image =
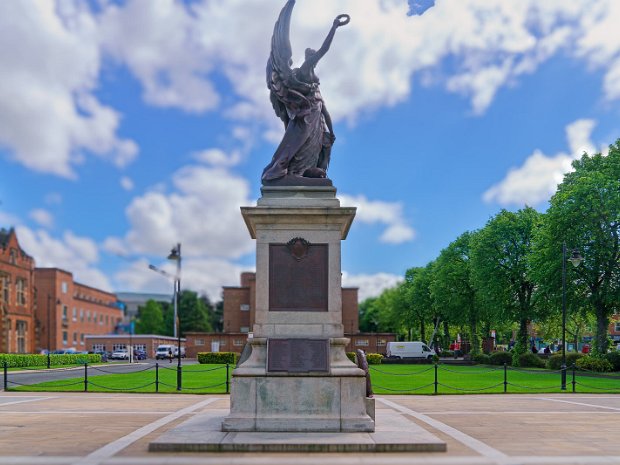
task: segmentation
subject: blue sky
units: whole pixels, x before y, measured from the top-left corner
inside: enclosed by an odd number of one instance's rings
[[[283,131],[269,104],[264,74],[273,24],[285,0],[173,0],[81,1],[25,0],[0,4],[0,62],[0,226],[16,227],[21,244],[40,266],[56,266],[73,272],[77,281],[115,291],[170,291],[170,282],[148,269],[149,262],[173,272],[165,257],[176,242],[183,243],[183,285],[218,298],[221,285],[237,285],[239,272],[254,268],[254,246],[239,214],[239,206],[254,205],[260,194],[260,173],[270,159]],[[620,136],[620,2],[609,0],[435,0],[298,0],[290,29],[295,63],[299,65],[304,47],[318,48],[337,13],[350,13],[352,23],[339,29],[331,48],[317,68],[326,104],[334,119],[336,138],[329,174],[344,205],[358,207],[358,215],[343,248],[344,285],[359,286],[363,298],[397,282],[408,267],[425,265],[462,232],[480,227],[502,208],[517,209],[529,204],[543,211],[571,161],[582,153],[603,151]]]

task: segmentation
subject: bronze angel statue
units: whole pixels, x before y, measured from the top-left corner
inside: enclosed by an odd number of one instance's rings
[[[330,159],[331,148],[335,140],[331,118],[323,101],[319,88],[320,82],[314,71],[316,65],[329,49],[337,28],[349,23],[350,19],[348,15],[342,14],[336,17],[331,28],[320,49],[306,49],[304,63],[298,68],[292,68],[292,53],[289,35],[291,14],[296,0],[288,0],[283,8],[275,25],[271,45],[271,51],[267,64],[266,73],[267,85],[270,90],[270,99],[276,114],[284,123],[285,133],[271,161],[262,172],[262,184],[272,184],[284,179],[287,184],[304,184],[308,178],[325,178]]]

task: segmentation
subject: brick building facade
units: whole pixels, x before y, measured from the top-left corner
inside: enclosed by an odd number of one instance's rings
[[[241,273],[240,287],[223,287],[223,333],[187,333],[187,357],[195,357],[197,352],[210,352],[214,351],[231,352],[241,352],[255,321],[255,300],[256,286],[255,273],[249,272]],[[388,341],[395,341],[395,333],[359,333],[358,288],[342,288],[342,318],[345,336],[351,339],[346,350],[353,351],[359,348],[368,353],[384,353]]]
[[[72,273],[56,268],[35,268],[34,275],[37,289],[36,314],[40,326],[39,349],[49,349],[53,351],[59,349],[74,348],[79,351],[87,350],[85,339],[86,335],[101,335],[114,333],[116,326],[123,320],[123,311],[118,307],[116,295],[74,281]]]
[[[6,230],[1,228],[0,233],[0,353],[30,353],[34,351],[37,341],[37,336],[35,318],[35,294],[34,279],[35,261],[19,245],[14,229]]]
[[[92,352],[113,352],[119,350],[124,350],[128,351],[130,346],[135,350],[142,350],[146,352],[148,358],[155,358],[155,354],[156,350],[159,345],[172,345],[176,347],[178,343],[178,339],[170,336],[154,335],[132,335],[124,334],[120,335],[110,334],[104,335],[87,335],[85,338],[85,350]],[[185,347],[186,339],[181,337],[181,347]]]

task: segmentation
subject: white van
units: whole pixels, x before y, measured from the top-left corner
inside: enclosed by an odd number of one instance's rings
[[[432,359],[436,354],[435,350],[431,349],[424,343],[420,341],[415,341],[411,342],[388,342],[387,347],[386,354],[388,358],[415,358]]]
[[[169,354],[171,353],[174,355],[176,352],[176,347],[172,345],[159,345],[156,350],[156,357],[154,357],[158,360],[161,359],[165,359],[169,358]]]

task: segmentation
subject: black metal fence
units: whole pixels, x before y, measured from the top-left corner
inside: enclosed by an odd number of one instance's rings
[[[556,390],[577,393],[580,386],[589,392],[620,392],[620,376],[610,376],[584,369],[577,369],[575,364],[561,370],[532,370],[510,367],[505,364],[499,367],[478,366],[479,370],[454,370],[450,364],[435,364],[428,367],[403,373],[397,373],[385,370],[376,366],[370,366],[373,389],[378,393],[391,393],[395,394],[422,393],[442,394],[460,392],[465,393],[508,392],[546,392],[550,390]],[[499,375],[488,386],[464,387],[449,384],[442,379],[441,372],[463,377],[470,377],[494,374]],[[528,380],[524,375],[532,375],[539,379],[548,379],[550,384],[533,386],[524,384],[518,380]],[[612,381],[615,386],[595,386],[592,381],[598,378]],[[398,383],[393,383],[389,386],[379,384],[390,380],[393,376],[403,380]],[[562,379],[567,380],[570,375],[570,379],[562,387]],[[406,384],[410,387],[401,387]],[[455,377],[445,376],[449,379]],[[372,376],[374,372],[378,376]]]
[[[160,393],[168,388],[178,391],[221,393],[230,393],[230,364],[206,368],[196,368],[200,365],[191,365],[190,369],[183,370],[183,366],[168,367],[158,363],[142,368],[131,366],[131,370],[127,372],[114,371],[111,366],[92,365],[85,363],[79,367],[71,367],[54,369],[50,371],[39,368],[21,368],[17,371],[9,371],[6,361],[3,365],[3,387],[5,391],[24,386],[30,386],[51,381],[50,379],[41,379],[46,377],[53,378],[54,383],[50,390],[57,388],[68,388],[81,386],[80,391],[87,392],[94,390],[128,392],[135,391]],[[144,379],[148,381],[135,386],[113,386],[99,380],[98,375],[113,375],[118,376],[133,375],[152,371],[152,376],[145,375]],[[175,384],[168,382],[171,377],[166,375],[172,371],[177,379]],[[69,378],[65,384],[62,379],[58,379],[60,373],[67,372],[63,377]],[[206,378],[212,382],[206,386],[199,383]],[[80,372],[78,376],[72,376],[78,372]],[[36,373],[39,377],[33,378]]]

